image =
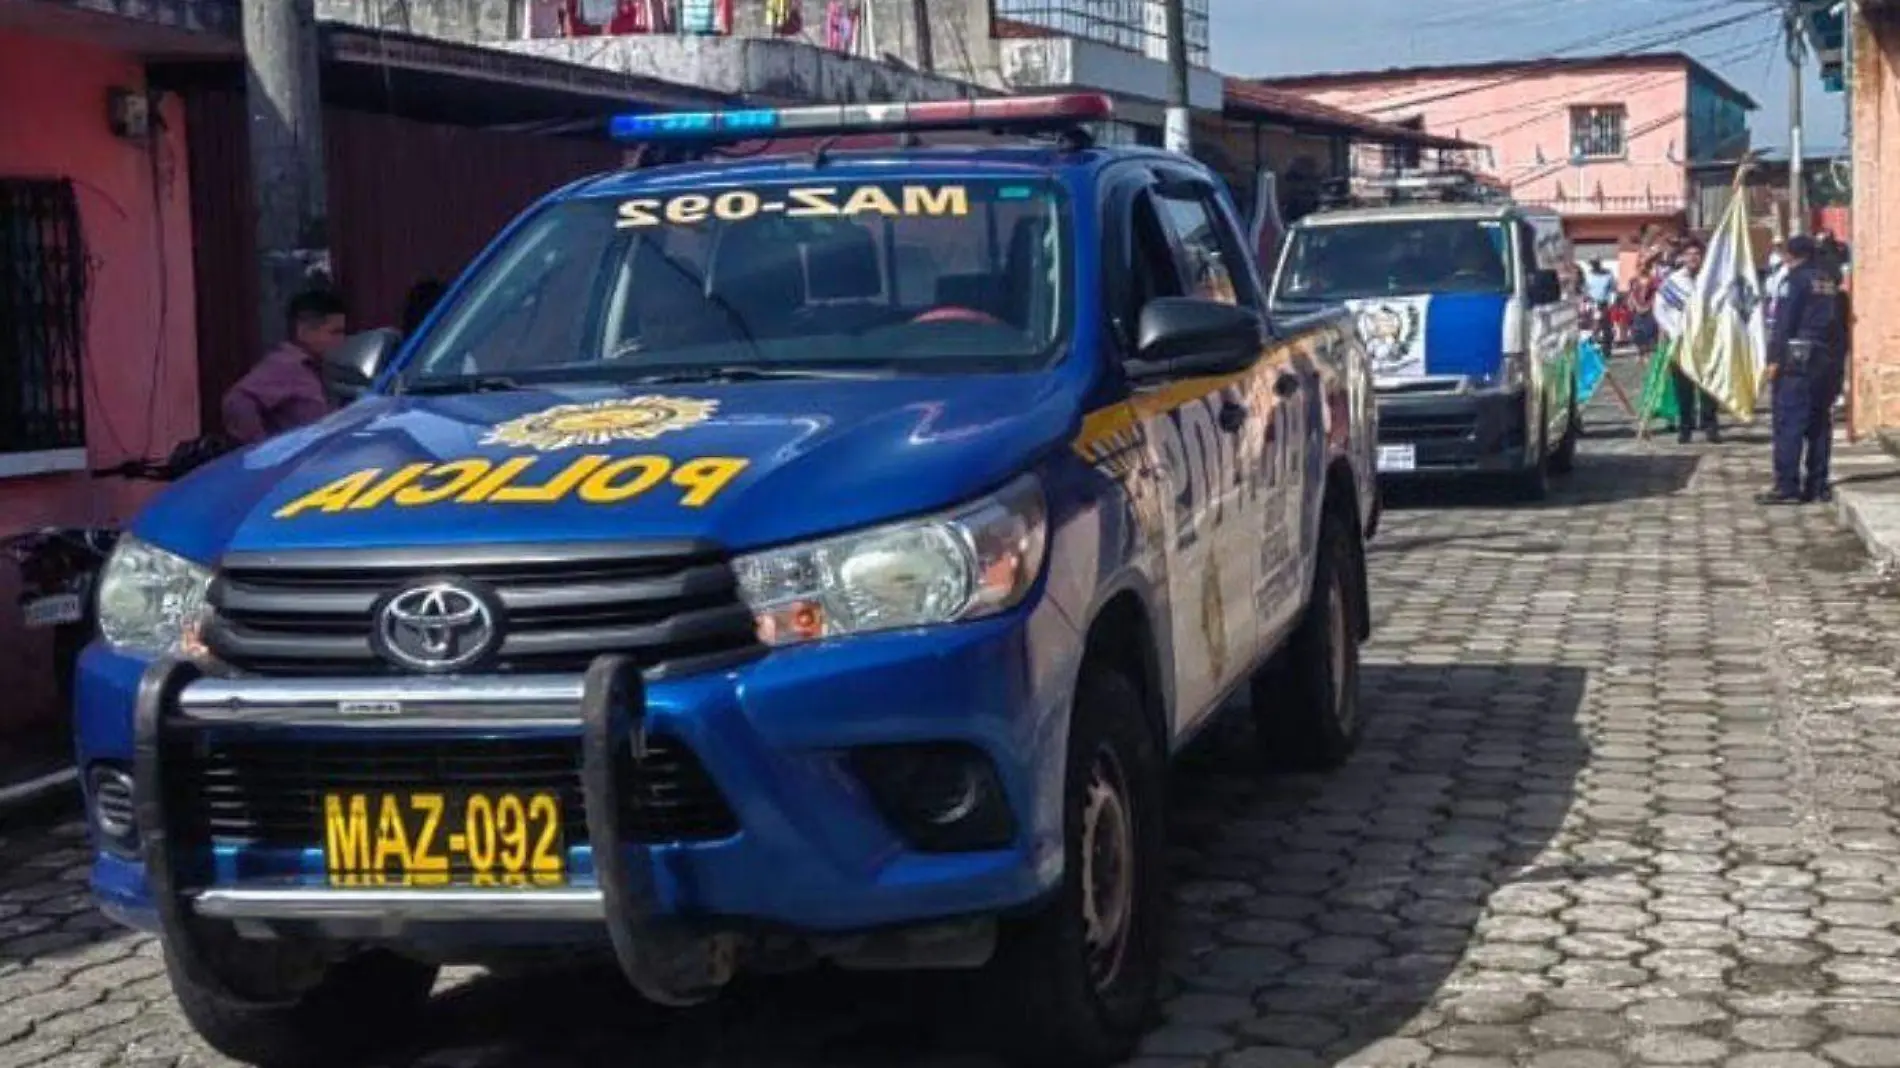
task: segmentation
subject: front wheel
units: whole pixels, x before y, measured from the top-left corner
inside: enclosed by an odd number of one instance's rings
[[[1549,479],[1554,461],[1548,447],[1548,432],[1540,420],[1536,448],[1531,458],[1529,467],[1513,476],[1513,487],[1518,498],[1527,502],[1541,502],[1547,498],[1550,486]]]
[[[1162,756],[1146,720],[1139,692],[1125,676],[1107,667],[1085,667],[1072,713],[1065,777],[1063,876],[1054,897],[1029,917],[1005,924],[995,959],[976,977],[980,997],[990,1002],[994,1031],[1013,1065],[1088,1068],[1120,1062],[1132,1053],[1153,1009],[1161,968],[1160,924],[1165,877]]]
[[[320,1068],[349,1063],[386,1043],[396,1042],[418,1025],[439,969],[385,952],[370,952],[330,966],[313,985],[290,997],[266,1002],[237,1001],[222,992],[197,986],[167,953],[166,960],[173,992],[188,1023],[206,1043],[227,1057],[262,1068]]]

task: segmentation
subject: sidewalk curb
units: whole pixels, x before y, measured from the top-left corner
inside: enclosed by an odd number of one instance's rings
[[[1900,545],[1896,543],[1891,525],[1875,523],[1869,516],[1870,504],[1862,493],[1850,487],[1836,487],[1832,507],[1837,517],[1859,538],[1878,567],[1885,569],[1893,567],[1900,562]]]

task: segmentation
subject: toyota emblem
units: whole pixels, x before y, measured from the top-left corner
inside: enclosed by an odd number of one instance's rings
[[[445,581],[409,587],[390,597],[380,610],[375,631],[377,651],[397,666],[421,672],[437,673],[452,672],[471,666],[495,650],[501,636],[496,611],[487,597],[463,585]]]

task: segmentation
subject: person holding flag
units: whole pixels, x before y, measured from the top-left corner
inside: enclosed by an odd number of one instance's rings
[[[1756,401],[1756,388],[1767,349],[1760,278],[1753,255],[1745,201],[1738,176],[1736,188],[1706,250],[1699,242],[1687,250],[1689,272],[1672,276],[1672,287],[1689,284],[1676,342],[1652,366],[1643,409],[1646,416],[1659,408],[1672,372],[1687,378],[1694,391],[1742,422],[1752,420]],[[1695,405],[1686,401],[1677,422],[1686,441],[1692,431]]]
[[[1688,332],[1691,304],[1697,294],[1698,278],[1704,264],[1704,245],[1694,237],[1682,242],[1676,268],[1664,281],[1656,295],[1655,314],[1659,329],[1669,350],[1677,418],[1678,442],[1690,443],[1698,424],[1705,432],[1710,443],[1720,442],[1720,428],[1715,399],[1700,388],[1686,372],[1683,362],[1684,339]]]
[[[1845,345],[1839,284],[1825,264],[1815,262],[1816,242],[1801,234],[1787,240],[1788,270],[1776,299],[1776,311],[1768,350],[1766,376],[1773,386],[1773,446],[1774,488],[1756,497],[1759,503],[1772,506],[1831,500],[1830,475],[1833,406],[1843,386]],[[1802,482],[1804,449],[1806,482]]]

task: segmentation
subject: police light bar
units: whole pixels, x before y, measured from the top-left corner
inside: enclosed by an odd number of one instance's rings
[[[1060,129],[1113,117],[1112,99],[1099,93],[885,104],[857,104],[703,112],[687,112],[616,116],[609,125],[613,139],[633,142],[714,143],[779,138],[837,136],[960,130],[1026,131]]]

